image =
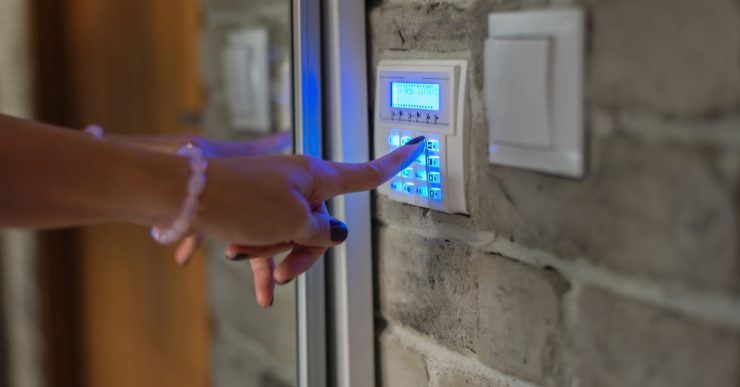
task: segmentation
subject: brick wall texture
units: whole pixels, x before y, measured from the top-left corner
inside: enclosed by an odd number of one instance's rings
[[[387,0],[368,2],[369,79],[373,81],[375,65],[382,59],[456,58],[469,60],[470,145],[467,150],[472,172],[467,194],[471,216],[450,215],[393,202],[379,195],[375,199],[377,332],[378,382],[387,387],[427,386],[740,387],[740,253],[738,247],[740,211],[740,2],[736,0],[448,0]],[[588,172],[584,179],[574,180],[489,164],[487,157],[488,132],[483,95],[483,45],[487,35],[487,15],[493,12],[551,8],[576,5],[587,11],[586,84]]]
[[[467,197],[471,216],[450,215],[393,202],[376,195],[374,201],[377,382],[384,387],[447,386],[532,387],[740,387],[740,254],[738,246],[740,211],[740,0],[367,0],[370,101],[374,101],[374,68],[382,59],[451,58],[468,60],[471,124],[467,156],[471,167]],[[487,157],[488,132],[483,95],[483,51],[489,12],[578,6],[586,10],[586,147],[588,171],[584,179],[574,180],[489,164]],[[220,246],[215,246],[208,268],[214,331],[213,358],[215,386],[292,384],[294,327],[285,326],[275,335],[275,324],[289,324],[294,320],[291,289],[278,297],[268,317],[252,300],[249,268],[220,259]],[[203,77],[210,98],[203,124],[213,137],[232,137],[225,111],[220,57],[226,34],[243,26],[262,25],[275,30],[288,26],[289,1],[204,0]],[[274,55],[280,57],[290,42],[284,41]]]

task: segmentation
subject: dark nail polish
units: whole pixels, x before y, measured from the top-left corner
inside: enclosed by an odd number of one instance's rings
[[[413,145],[417,144],[422,141],[426,139],[425,138],[424,136],[419,136],[415,138],[406,143],[406,145]]]
[[[269,305],[269,309],[270,308],[273,306],[274,302],[274,295],[272,299],[271,300],[271,301]]]
[[[342,242],[346,240],[348,235],[348,231],[347,226],[343,223],[333,218],[330,222],[330,237],[333,242]]]
[[[228,259],[230,259],[234,261],[241,261],[246,260],[249,258],[249,254],[247,253],[237,253],[236,255]]]
[[[291,278],[283,282],[275,281],[277,284],[281,285],[285,285],[290,283],[293,279],[294,278]]]

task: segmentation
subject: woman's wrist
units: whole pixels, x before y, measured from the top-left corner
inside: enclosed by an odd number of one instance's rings
[[[124,171],[120,171],[121,176],[126,176],[119,181],[121,185],[120,190],[126,197],[123,212],[119,212],[120,221],[129,222],[150,226],[160,224],[169,224],[178,216],[187,193],[187,186],[190,175],[189,159],[169,154],[143,150],[133,150],[130,163],[120,163],[132,166]]]

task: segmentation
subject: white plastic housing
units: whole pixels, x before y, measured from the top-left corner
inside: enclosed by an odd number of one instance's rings
[[[485,100],[489,131],[489,159],[492,163],[535,170],[572,177],[581,177],[584,172],[583,139],[583,12],[578,9],[551,9],[553,10],[494,13],[489,15],[489,38],[485,43]]]
[[[392,60],[380,62],[377,69],[374,126],[374,145],[377,158],[402,145],[402,139],[408,140],[420,135],[426,136],[429,148],[424,155],[424,159],[412,164],[411,169],[401,173],[379,188],[379,192],[397,201],[451,213],[468,213],[465,194],[467,165],[464,149],[468,122],[468,110],[466,104],[466,90],[467,62],[462,60]],[[392,83],[422,85],[436,85],[433,92],[439,95],[438,105],[420,99],[418,104],[408,103],[392,107]],[[439,181],[429,181],[431,176],[438,177]],[[411,192],[403,191],[412,186]]]

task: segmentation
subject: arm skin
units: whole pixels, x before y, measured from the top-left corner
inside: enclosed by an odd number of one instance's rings
[[[0,227],[34,228],[39,229],[114,222],[124,222],[145,225],[166,224],[177,216],[182,199],[186,194],[185,187],[190,171],[186,160],[175,156],[111,142],[97,140],[83,133],[0,115]]]

